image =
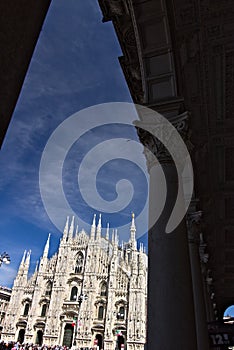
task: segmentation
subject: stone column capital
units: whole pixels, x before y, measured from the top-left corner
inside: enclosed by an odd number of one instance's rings
[[[143,108],[143,114],[140,109],[139,113],[141,121],[136,121],[135,123],[138,135],[140,141],[144,146],[144,153],[146,157],[147,162],[148,170],[153,166],[158,163],[172,163],[173,161],[172,155],[167,148],[178,150],[177,154],[174,154],[174,159],[176,158],[177,165],[183,166],[184,160],[184,151],[182,150],[180,155],[180,147],[178,147],[178,133],[182,138],[189,150],[191,149],[191,144],[188,143],[189,127],[188,122],[189,118],[189,114],[187,111],[179,115],[173,116],[167,119],[171,124],[175,128],[170,128],[162,116],[157,119],[154,118],[154,111],[152,111],[152,115],[149,113],[145,113]],[[160,139],[156,136],[156,135],[160,135]]]

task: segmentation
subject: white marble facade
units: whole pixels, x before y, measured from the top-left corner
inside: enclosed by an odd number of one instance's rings
[[[48,259],[50,234],[46,243],[42,257],[32,276],[28,278],[31,251],[24,253],[13,287],[10,301],[3,325],[2,340],[6,341],[17,340],[22,342],[52,345],[60,344],[71,347],[88,349],[92,347],[107,350],[123,349],[134,350],[143,350],[146,337],[146,308],[147,286],[147,256],[142,244],[138,251],[135,234],[136,230],[133,213],[130,229],[129,241],[119,246],[117,232],[113,233],[110,241],[108,228],[104,237],[102,237],[101,216],[99,218],[97,227],[95,215],[89,235],[84,230],[74,233],[74,217],[70,223],[68,217],[57,253]]]

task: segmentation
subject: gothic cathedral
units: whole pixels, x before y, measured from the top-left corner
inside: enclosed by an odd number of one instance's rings
[[[138,251],[135,234],[136,230],[133,213],[130,231],[130,241],[119,246],[117,232],[113,232],[111,241],[109,237],[109,228],[107,228],[105,239],[101,234],[101,215],[97,227],[95,215],[89,236],[84,230],[74,233],[74,216],[69,224],[68,217],[57,253],[48,260],[50,234],[46,243],[39,265],[32,276],[28,279],[28,273],[30,261],[30,251],[24,254],[13,286],[11,298],[4,322],[2,337],[3,341],[17,340],[22,343],[46,344],[51,346],[59,344],[70,347],[87,349],[94,348],[108,350],[122,349],[133,350],[143,350],[146,337],[146,308],[147,286],[147,256],[141,243]]]

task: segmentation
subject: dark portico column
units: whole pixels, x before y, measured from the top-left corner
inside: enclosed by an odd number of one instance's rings
[[[189,211],[187,215],[188,231],[188,236],[190,257],[192,277],[193,287],[195,314],[196,326],[197,338],[198,350],[209,350],[208,329],[206,318],[206,310],[205,305],[203,284],[199,251],[200,239],[200,225],[201,211],[195,211],[195,208],[193,208],[193,203],[191,203]]]
[[[170,155],[160,142],[150,133],[142,129],[138,129],[138,133],[140,140],[145,147],[145,152],[147,160],[150,177],[149,202],[149,225],[151,225],[154,214],[158,209],[159,201],[158,195],[162,186],[160,165],[163,170],[167,186],[165,206],[157,222],[149,229],[148,240],[149,269],[148,278],[148,309],[147,332],[147,350],[197,350],[196,333],[192,283],[186,224],[185,219],[170,233],[166,233],[166,227],[178,194],[178,178],[182,174],[178,174],[174,163]],[[182,193],[178,203],[183,209],[184,203],[184,198]],[[156,155],[157,161],[152,155]],[[141,122],[136,124],[140,127]]]

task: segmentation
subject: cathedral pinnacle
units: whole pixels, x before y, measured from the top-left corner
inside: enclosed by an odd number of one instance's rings
[[[78,236],[78,224],[76,227],[75,237],[77,238]]]
[[[47,241],[44,248],[43,257],[44,259],[48,257],[49,247],[50,239],[50,235],[51,235],[49,232],[48,236]]]
[[[109,240],[109,223],[107,223],[106,236],[106,240],[110,241]]]
[[[26,273],[29,267],[30,261],[31,251],[30,249],[27,253],[26,259],[25,262],[25,267]]]
[[[141,253],[143,253],[143,243],[140,242],[139,251]]]
[[[99,214],[99,216],[98,227],[101,227],[101,216],[103,215]]]
[[[69,231],[69,238],[72,239],[73,238],[74,228],[74,217],[73,215],[72,219]]]
[[[115,231],[115,243],[118,244],[118,233],[116,232],[118,232],[116,228]]]
[[[39,262],[37,259],[34,273],[38,272]]]
[[[69,228],[69,216],[67,216],[67,218],[64,230],[63,235],[63,237],[66,241],[67,237]]]
[[[118,232],[116,228],[115,230],[114,243],[115,246],[118,247],[118,233],[116,232]]]
[[[27,251],[25,250],[20,264],[18,272],[18,276],[22,275],[23,271],[24,273],[25,260]]]
[[[130,231],[130,242],[133,249],[136,250],[137,245],[136,242],[135,234],[136,230],[135,221],[135,215],[136,214],[132,213],[132,219]]]
[[[135,221],[135,215],[132,211],[132,219],[131,226],[131,230],[135,230],[136,232]]]
[[[100,213],[99,218],[97,229],[96,239],[99,240],[101,237],[101,215]]]
[[[124,243],[122,239],[121,246],[121,256],[124,260]]]
[[[113,232],[112,240],[114,248],[114,253],[116,256],[118,249],[118,237],[117,230],[116,228],[114,234]]]
[[[26,255],[25,261],[23,267],[22,271],[23,273],[24,282],[27,281],[28,272],[30,263],[31,250],[29,250]],[[25,257],[25,254],[24,255]]]
[[[90,239],[93,241],[95,237],[96,227],[96,214],[94,214],[93,221],[91,228]]]
[[[20,268],[22,268],[24,266],[26,254],[27,251],[25,250],[20,264]]]

